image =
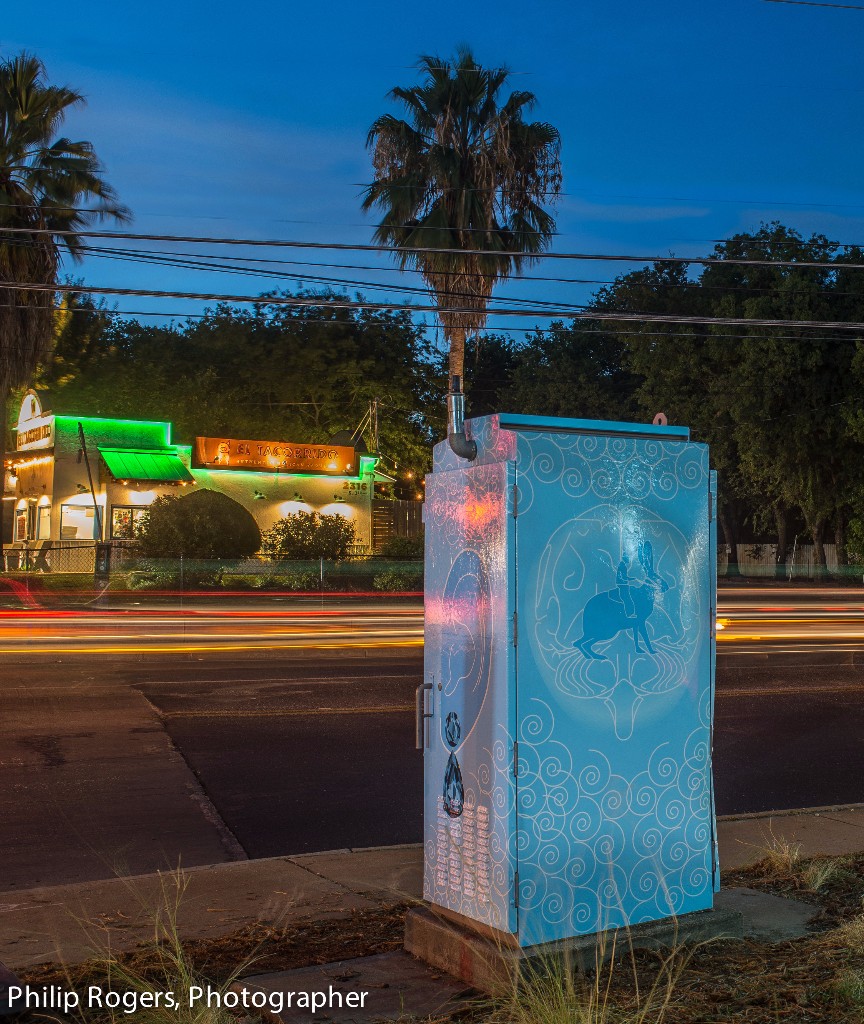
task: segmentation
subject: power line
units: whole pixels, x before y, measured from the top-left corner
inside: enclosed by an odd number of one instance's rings
[[[556,310],[496,308],[487,310],[489,315],[506,316],[533,316],[552,319],[582,319],[598,321],[656,323],[691,325],[719,325],[772,328],[777,327],[864,332],[864,323],[850,322],[732,317],[688,316],[628,311],[610,311],[575,307]],[[250,303],[260,306],[273,305],[300,308],[320,308],[415,312],[458,315],[477,315],[477,310],[463,307],[441,308],[435,305],[414,305],[403,303],[373,303],[349,299],[294,296],[252,296],[142,289],[99,287],[88,286],[87,290],[90,294],[175,298],[232,303]],[[56,284],[22,284],[0,281],[0,287],[13,291],[58,292],[82,292],[80,285]]]
[[[246,276],[275,277],[332,285],[428,295],[429,288],[400,285],[393,285],[284,271],[266,271],[251,267],[236,267],[217,262],[216,258],[194,253],[111,248],[99,246],[84,246],[83,251],[93,256],[147,263],[159,266],[171,266],[183,269],[197,269],[223,273],[238,273]],[[698,281],[667,282],[652,281],[646,286],[652,289],[694,289],[707,292],[720,291],[726,294],[784,294],[814,293],[836,296],[858,295],[858,292],[842,291],[831,288],[801,288],[731,285],[711,285]],[[319,263],[303,261],[257,260],[249,258],[248,262],[299,266],[386,272],[400,274],[405,273],[399,267]],[[571,284],[592,284],[604,287],[616,285],[619,279],[578,279],[528,274],[507,279],[509,283],[537,282]],[[242,256],[228,256],[220,258],[234,261],[245,260]],[[511,302],[528,302],[533,300],[509,298]],[[460,292],[452,292],[456,297],[468,294]],[[487,279],[492,275],[480,274],[476,276]],[[549,305],[551,301],[537,300]],[[190,257],[182,260],[178,257]]]
[[[67,236],[189,243],[194,244],[228,245],[258,247],[297,248],[320,250],[384,252],[392,255],[427,254],[486,256],[509,256],[520,257],[528,261],[544,259],[641,263],[659,263],[736,266],[768,266],[772,267],[837,269],[838,263],[832,261],[797,261],[738,259],[723,259],[715,257],[689,257],[562,252],[525,253],[514,250],[475,249],[467,250],[418,246],[398,247],[375,244],[318,242],[272,239],[266,240],[208,236],[183,236],[120,232],[78,231],[53,231],[49,229],[1,228],[0,237],[6,233],[33,235]],[[841,263],[843,269],[864,269],[864,263]]]
[[[655,338],[667,340],[714,340],[753,341],[753,335],[746,333],[720,333],[713,331],[708,335],[695,335],[691,332],[649,331],[608,327],[595,328],[580,326],[580,336],[593,334],[598,336],[633,337],[635,332],[641,338]],[[122,310],[102,308],[68,307],[63,312],[69,314],[90,314],[94,316],[128,317],[147,316],[169,317],[173,321],[165,330],[177,330],[173,325],[174,318],[196,319],[201,320],[214,316],[212,309],[202,312],[177,312],[146,310]],[[482,330],[481,347],[489,337],[500,334],[528,334],[535,333],[547,336],[553,331],[551,327],[543,328],[538,326],[520,327],[497,325],[488,325]],[[808,335],[807,340],[813,342],[837,343],[838,339],[835,335]],[[802,341],[801,335],[771,334],[771,340]],[[316,317],[304,317],[304,323],[334,324],[332,318]],[[34,307],[25,305],[0,303],[0,308],[10,308],[42,312]],[[591,315],[583,319],[590,323]]]
[[[277,271],[266,273],[254,268],[232,267],[212,262],[172,259],[168,253],[164,257],[144,258],[133,255],[134,250],[129,250],[130,255],[120,255],[120,249],[113,253],[109,250],[106,258],[153,265],[174,267],[180,269],[193,269],[255,277],[276,277],[319,284],[371,289],[419,295],[429,295],[428,288],[403,285],[380,284],[372,282],[347,280],[316,275],[308,275],[297,272]],[[527,304],[556,306],[555,301],[509,298],[507,301],[519,304]],[[450,291],[449,296],[454,299],[471,298],[470,292]],[[92,255],[102,255],[96,247],[87,247]],[[562,303],[557,303],[559,309]]]
[[[694,205],[717,204],[739,206],[774,206],[783,208],[798,207],[805,209],[862,209],[864,204],[858,203],[828,203],[816,201],[716,197],[594,193],[590,192],[548,191],[538,194],[546,197],[550,196],[607,202],[618,201],[645,203],[677,203]],[[104,216],[103,212],[88,208],[54,206],[53,210]],[[438,193],[454,191],[467,192],[485,192],[498,190],[493,186],[475,188],[437,188]],[[269,218],[275,223],[318,224],[322,222],[303,219]],[[183,219],[230,220],[225,216],[195,215],[183,213]],[[33,204],[2,203],[3,208],[36,209]],[[369,189],[375,182],[354,182],[341,183],[348,186]],[[177,214],[156,213],[144,210],[146,216],[173,217],[178,218]],[[388,189],[406,189],[415,187],[410,185],[387,184]]]
[[[809,6],[864,11],[864,6],[821,2],[816,2],[816,0],[764,0],[764,2],[783,3],[787,4]]]

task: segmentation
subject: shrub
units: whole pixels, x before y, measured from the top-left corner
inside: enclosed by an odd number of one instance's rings
[[[373,578],[373,587],[377,590],[395,592],[415,591],[423,589],[423,579],[420,574],[407,571],[394,570],[377,573]]]
[[[251,513],[238,502],[219,492],[204,489],[179,497],[168,496],[157,498],[149,508],[141,529],[140,541],[144,556],[158,558],[233,559],[245,558],[257,552],[261,545],[261,533]]]
[[[277,522],[262,535],[262,551],[274,559],[302,559],[323,558],[329,560],[338,560],[346,557],[355,541],[355,529],[352,523],[339,514],[323,514],[301,511],[287,516]]]
[[[424,559],[424,539],[421,535],[413,538],[405,537],[391,537],[384,545],[381,552],[383,556],[390,558],[401,558],[417,560]]]

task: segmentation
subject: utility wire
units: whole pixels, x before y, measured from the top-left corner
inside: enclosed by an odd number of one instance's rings
[[[655,338],[677,340],[702,341],[719,339],[737,341],[753,341],[754,335],[746,333],[720,333],[713,331],[709,335],[690,332],[651,331],[635,329],[616,329],[612,327],[595,328],[579,326],[580,336],[589,335],[623,337]],[[213,311],[180,313],[164,311],[122,310],[100,308],[66,307],[64,314],[89,314],[95,317],[100,316],[123,317],[152,316],[203,320],[213,316]],[[552,328],[487,325],[480,340],[481,348],[489,338],[501,334],[539,334],[546,338],[552,334]],[[836,335],[807,335],[807,342],[837,343],[838,339]],[[771,334],[771,340],[786,340],[799,342],[803,340],[800,335]],[[0,303],[0,308],[11,308],[41,312],[38,308],[25,305]],[[304,317],[304,323],[334,324],[332,318]],[[177,330],[171,323],[165,330]],[[585,320],[590,323],[590,316]]]
[[[232,267],[218,264],[197,262],[190,260],[173,260],[170,256],[143,258],[132,255],[117,255],[109,254],[105,258],[183,269],[193,269],[245,276],[279,278],[333,286],[351,287],[421,295],[429,295],[428,288],[404,285],[393,285],[301,274],[297,272],[277,271],[266,273],[254,268]],[[549,300],[510,298],[506,301],[518,304],[551,306],[561,309],[561,304]],[[471,298],[471,294],[466,292],[452,291],[447,294],[454,299]],[[94,247],[92,255],[101,255]]]
[[[856,209],[864,207],[861,203],[828,203],[813,201],[691,196],[676,196],[557,191],[548,190],[537,194],[544,197],[559,197],[598,201],[602,203],[620,201],[648,204],[671,202],[694,205],[717,204],[740,206],[764,206],[837,209]],[[462,192],[494,192],[499,190],[495,186],[462,188],[454,187],[437,187],[437,193]],[[106,212],[87,208],[52,206],[52,210],[60,212],[75,212],[102,218],[106,217]],[[276,223],[287,223],[320,224],[320,221],[279,218],[267,218]],[[16,208],[37,210],[41,207],[23,203],[1,203],[0,208]],[[208,220],[230,220],[225,216],[191,215],[182,214],[184,218]],[[366,190],[376,183],[355,181],[341,184]],[[387,183],[387,189],[412,189],[416,186]],[[148,216],[179,217],[175,214],[157,213],[144,211]]]
[[[60,237],[67,236],[204,244],[348,251],[383,252],[393,255],[428,254],[487,256],[514,256],[529,261],[544,259],[641,263],[659,263],[737,266],[754,266],[837,269],[838,263],[834,261],[794,261],[743,259],[725,259],[714,257],[689,257],[562,252],[525,253],[514,250],[475,249],[465,250],[431,247],[399,247],[374,244],[317,242],[272,239],[266,240],[225,237],[165,235],[124,232],[75,231],[22,228],[0,228],[0,237],[7,233],[30,235],[43,234]],[[841,263],[843,269],[864,269],[864,263]]]
[[[489,315],[506,316],[533,316],[556,319],[584,319],[598,321],[657,323],[692,325],[721,325],[753,327],[781,327],[864,332],[864,323],[848,322],[732,317],[687,316],[627,311],[610,311],[576,307],[560,310],[496,308],[488,310]],[[463,307],[441,308],[435,305],[413,305],[401,303],[373,303],[336,297],[322,301],[320,297],[290,296],[252,296],[126,288],[88,287],[87,291],[92,294],[179,298],[230,303],[250,303],[260,306],[270,305],[303,308],[363,309],[378,311],[430,312],[440,314],[476,314],[477,310]],[[64,284],[24,284],[0,281],[0,287],[14,291],[57,292],[81,292],[80,286]]]
[[[217,262],[217,258],[193,253],[128,249],[116,249],[99,246],[84,246],[82,250],[93,256],[178,267],[182,269],[197,269],[262,277],[277,277],[293,280],[306,280],[327,285],[348,286],[429,295],[429,289],[425,287],[379,284],[367,281],[347,280],[335,277],[305,275],[299,272],[271,271],[250,267],[236,269],[231,265]],[[835,296],[861,295],[856,291],[841,291],[831,288],[734,286],[712,285],[696,280],[677,282],[651,282],[644,285],[652,289],[695,289],[701,291],[720,291],[724,293],[755,294],[823,294]],[[335,264],[295,261],[248,259],[253,263],[375,271],[405,274],[399,267],[372,267],[368,265]],[[508,279],[508,283],[540,282],[570,284],[591,284],[603,287],[614,286],[619,279],[578,279],[538,275],[521,275]],[[227,256],[218,258],[235,261],[244,260],[242,256]],[[511,298],[512,302],[529,302],[533,300]],[[449,293],[461,297],[468,293]],[[536,300],[548,304],[554,304],[549,300]],[[480,274],[478,276],[488,279],[491,275]]]
[[[816,2],[816,0],[764,0],[764,2],[781,3],[796,5],[832,8],[851,10],[864,11],[864,6],[821,2]]]

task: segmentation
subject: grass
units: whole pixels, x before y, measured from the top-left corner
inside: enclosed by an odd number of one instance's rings
[[[584,975],[565,957],[550,958],[525,968],[506,997],[481,1013],[478,1024],[663,1024],[675,1000],[676,984],[691,954],[681,949],[674,949],[659,960],[653,979],[647,987],[640,986],[638,975],[634,972],[632,989],[623,1002],[615,989],[618,973],[628,970],[622,961],[616,961],[614,954],[608,963]],[[604,959],[601,951],[597,961]]]
[[[765,874],[781,877],[786,877],[795,873],[801,862],[801,844],[787,840],[784,836],[776,836],[770,825],[767,834],[762,834],[766,845],[754,848],[762,855],[758,860]]]
[[[842,864],[831,858],[818,858],[813,860],[801,868],[801,877],[804,884],[809,891],[817,893],[821,891],[837,879],[843,870]]]
[[[724,884],[743,885],[813,903],[820,912],[813,933],[792,941],[767,944],[750,940],[724,941],[668,950],[631,950],[623,932],[604,967],[602,951],[593,970],[580,974],[571,960],[550,958],[526,969],[519,980],[495,1000],[480,1000],[459,1013],[461,1024],[863,1024],[864,1013],[864,854],[841,858],[802,858],[795,844],[776,836],[757,864],[724,875]],[[83,966],[66,968],[61,978],[56,967],[29,970],[25,979],[32,984],[59,984],[81,991],[90,984],[139,994],[169,989],[178,994],[179,1008],[145,1007],[134,1013],[135,1024],[238,1024],[236,1011],[202,1004],[186,1006],[193,984],[225,992],[239,977],[307,966],[399,949],[406,903],[359,911],[339,920],[295,922],[284,928],[258,922],[218,939],[180,941],[176,914],[185,893],[185,879],[167,875],[161,905],[153,915],[152,940],[125,954],[106,952]],[[82,1012],[79,1024],[116,1024],[131,1020],[122,1008]]]
[[[152,939],[140,948],[140,955],[135,958],[114,954],[107,948],[90,963],[91,976],[87,989],[92,992],[91,986],[101,991],[100,998],[83,1001],[78,1013],[80,1019],[88,1024],[117,1024],[129,1021],[132,1013],[137,1024],[236,1024],[236,1015],[221,1005],[224,996],[244,971],[248,971],[255,958],[242,961],[225,977],[215,982],[204,975],[191,959],[178,929],[178,913],[188,885],[188,877],[179,871],[164,875],[160,903],[152,912]],[[192,999],[195,989],[209,990],[218,995],[216,1000]],[[70,988],[76,987],[74,978],[66,974]]]

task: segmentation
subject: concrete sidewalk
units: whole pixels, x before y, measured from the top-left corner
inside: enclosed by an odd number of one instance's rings
[[[191,868],[184,872],[185,890],[179,905],[178,922],[181,935],[186,939],[224,936],[255,920],[282,927],[303,919],[325,920],[398,900],[420,900],[422,893],[422,845],[334,851],[308,855],[231,862]],[[54,959],[74,964],[100,951],[129,948],[152,935],[152,910],[176,899],[177,882],[169,873],[8,892],[0,896],[0,961],[17,970]],[[864,804],[724,818],[718,824],[721,865],[724,869],[739,867],[759,858],[772,839],[800,843],[802,856],[847,854],[864,850]]]

